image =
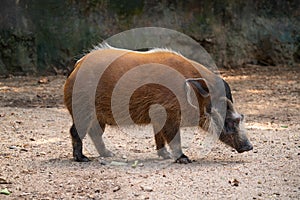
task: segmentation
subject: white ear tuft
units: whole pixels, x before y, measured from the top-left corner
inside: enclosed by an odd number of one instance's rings
[[[187,90],[187,100],[189,104],[193,107],[198,110],[198,107],[192,104],[191,99],[191,95],[190,97],[191,93],[191,87],[188,82],[188,79],[186,79],[185,83]]]

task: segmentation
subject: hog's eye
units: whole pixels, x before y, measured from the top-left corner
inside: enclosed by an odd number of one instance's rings
[[[241,118],[226,118],[225,121],[225,125],[230,129],[234,129],[235,127],[239,126],[239,124],[241,120]]]
[[[234,122],[232,121],[228,121],[227,123],[228,127],[233,128],[234,126]]]

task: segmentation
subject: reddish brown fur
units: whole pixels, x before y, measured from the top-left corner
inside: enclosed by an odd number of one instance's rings
[[[156,63],[166,65],[173,68],[187,78],[198,78],[202,76],[192,64],[186,58],[171,52],[165,52],[156,52],[145,54],[146,53],[129,52],[119,58],[110,65],[102,76],[99,82],[96,95],[96,107],[98,120],[106,124],[115,125],[116,123],[112,116],[111,107],[111,97],[113,89],[120,78],[128,71],[139,65],[150,63]],[[130,104],[131,116],[134,121],[138,124],[146,124],[150,122],[148,115],[149,106],[155,103],[163,105],[167,111],[172,111],[172,114],[179,115],[175,117],[172,116],[173,119],[180,120],[180,108],[176,98],[169,89],[155,84],[148,84],[136,90],[131,98]],[[75,69],[67,79],[64,90],[65,97],[64,101],[72,116],[72,91],[77,72],[86,57],[85,57],[76,64]],[[157,71],[150,76],[161,76],[162,72],[161,71]],[[201,68],[205,74],[213,74],[204,67]],[[101,51],[117,51],[113,49],[105,49]],[[209,82],[209,77],[205,77]],[[204,100],[201,96],[199,100]]]

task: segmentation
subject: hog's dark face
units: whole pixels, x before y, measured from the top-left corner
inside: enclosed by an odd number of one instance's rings
[[[223,129],[219,138],[221,141],[237,150],[237,152],[241,153],[247,151],[249,151],[253,149],[253,147],[246,135],[245,131],[243,127],[243,121],[244,117],[243,115],[236,112],[231,101],[227,99],[227,109],[225,121]]]
[[[210,98],[211,98],[210,93],[205,80],[201,78],[200,79],[186,80],[194,86],[196,90],[203,98],[202,103],[206,107],[205,111],[211,115],[211,119],[219,124],[218,122],[220,122],[220,126],[223,126],[223,128],[219,138],[221,141],[237,150],[240,153],[254,149],[246,135],[245,131],[243,127],[243,121],[244,117],[235,110],[233,105],[233,101],[232,97],[231,90],[227,82],[223,80],[224,87],[226,96],[225,98],[224,97],[220,98],[220,105],[223,105],[224,99],[227,107],[226,112],[226,116],[224,121],[224,125],[219,120],[219,115],[215,115],[213,111]],[[206,128],[205,123],[201,125],[201,122],[199,125],[205,129]],[[216,126],[215,124],[211,125],[208,126]]]
[[[234,109],[232,96],[230,87],[227,82],[223,80],[226,96],[226,101],[227,107],[225,120],[222,132],[221,133],[219,138],[221,141],[237,150],[237,152],[241,153],[247,151],[249,151],[253,149],[253,147],[246,135],[243,125],[244,115],[240,114]]]

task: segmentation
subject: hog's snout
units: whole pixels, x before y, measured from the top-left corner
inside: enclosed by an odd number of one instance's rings
[[[253,149],[253,145],[249,142],[248,142],[241,147],[242,148],[236,149],[238,153],[241,153],[252,150]]]
[[[239,153],[249,151],[253,149],[253,147],[248,138],[245,132],[245,130],[243,124],[244,119],[244,115],[242,114],[237,113],[233,106],[232,101],[231,103],[228,99],[227,104],[227,110],[226,117],[224,123],[223,131],[222,131],[220,136],[219,139],[226,144],[234,148]]]

